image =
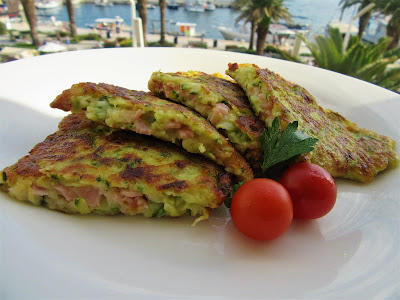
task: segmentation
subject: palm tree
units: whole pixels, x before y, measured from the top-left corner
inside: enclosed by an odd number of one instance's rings
[[[257,25],[257,40],[256,53],[260,55],[263,54],[266,40],[269,30],[269,26],[272,20],[276,22],[282,19],[289,21],[291,16],[286,6],[284,6],[284,0],[253,0],[255,4],[255,7],[258,11],[259,17],[259,21]]]
[[[36,26],[37,26],[36,8],[34,2],[34,0],[21,0],[21,1],[24,11],[26,18],[30,27],[30,32],[32,40],[32,44],[37,47],[40,46],[40,41],[38,35]]]
[[[385,15],[391,15],[391,18],[386,28],[387,36],[392,38],[392,39],[388,47],[390,49],[394,49],[398,46],[400,39],[400,0],[375,0],[378,7]]]
[[[160,12],[160,43],[161,45],[165,45],[166,41],[165,36],[166,35],[165,28],[165,14],[166,4],[166,0],[159,0]]]
[[[373,0],[341,0],[339,4],[340,4],[343,12],[346,9],[355,5],[360,5],[358,9],[359,12],[361,10],[370,4],[376,2]],[[358,36],[361,41],[362,37],[362,36],[366,29],[369,21],[373,12],[374,12],[374,8],[359,17],[359,27]]]
[[[75,37],[77,34],[77,30],[74,13],[74,8],[72,2],[72,0],[66,0],[66,5],[69,17],[70,23],[70,32],[72,37]]]
[[[239,16],[236,19],[236,24],[240,22],[240,21],[244,21],[245,24],[250,23],[251,25],[250,39],[249,46],[249,50],[253,50],[254,42],[254,40],[256,32],[258,20],[256,12],[253,10],[251,4],[252,4],[252,0],[234,0],[231,6],[233,10],[237,12],[241,12]]]
[[[140,17],[142,21],[143,33],[144,44],[146,45],[147,43],[147,5],[148,1],[146,0],[138,0],[137,2],[139,17]]]
[[[312,43],[300,36],[310,50],[315,60],[317,66],[361,79],[381,86],[390,89],[398,89],[400,74],[400,68],[388,70],[388,66],[400,58],[400,48],[388,51],[388,47],[391,40],[390,38],[383,38],[376,44],[369,44],[361,42],[357,36],[353,36],[350,40],[347,49],[344,49],[343,40],[341,33],[336,27],[330,30],[330,37],[318,36],[315,37],[315,43]]]
[[[284,6],[284,0],[245,0],[241,1],[239,0],[235,3],[236,10],[242,10],[242,14],[238,17],[246,22],[250,22],[253,24],[252,28],[257,34],[256,50],[256,54],[262,55],[264,51],[265,44],[271,21],[277,21],[281,19],[290,20],[290,14],[286,6]]]

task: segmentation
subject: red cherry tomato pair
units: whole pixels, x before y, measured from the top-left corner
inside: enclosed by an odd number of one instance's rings
[[[277,238],[287,230],[291,223],[293,218],[314,219],[319,218],[327,214],[334,206],[336,199],[337,191],[335,182],[331,175],[324,169],[317,165],[309,163],[300,163],[292,166],[284,173],[279,182],[274,181],[270,179],[260,178],[249,181],[242,185],[236,192],[232,200],[231,207],[231,213],[232,219],[236,227],[243,233],[249,237],[258,240],[271,240]]]

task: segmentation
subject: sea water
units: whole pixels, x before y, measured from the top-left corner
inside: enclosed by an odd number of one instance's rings
[[[177,22],[182,22],[197,23],[196,32],[204,33],[205,37],[215,39],[223,39],[223,37],[217,28],[218,26],[233,27],[239,14],[228,8],[218,8],[214,11],[208,11],[200,13],[190,12],[186,11],[182,6],[177,10],[166,9],[165,13],[167,22],[167,29]],[[310,25],[313,34],[324,34],[324,29],[330,20],[340,18],[341,12],[339,5],[340,0],[286,0],[285,3],[292,15],[292,20],[296,23]],[[89,24],[93,25],[95,19],[104,17],[111,18],[118,16],[124,19],[124,24],[131,25],[131,9],[129,4],[115,4],[112,6],[102,7],[87,3],[82,3],[74,7],[76,23],[78,27],[85,27]],[[55,16],[58,21],[68,21],[68,15],[65,5],[57,9],[47,10],[37,10],[38,15]],[[148,10],[148,32],[151,32],[152,28],[159,28],[160,11],[158,5],[156,8]],[[349,21],[353,11],[346,11],[343,17],[343,21]]]

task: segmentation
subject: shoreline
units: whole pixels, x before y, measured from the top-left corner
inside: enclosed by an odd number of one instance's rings
[[[233,45],[235,46],[248,48],[249,44],[248,42],[219,39],[215,39],[203,37],[177,36],[166,34],[166,38],[167,42],[172,43],[177,42],[175,47],[189,47],[191,43],[197,43],[202,42],[206,44],[207,48],[214,49],[225,50],[225,47]],[[48,24],[37,24],[37,32],[48,33],[55,33],[58,31],[64,31],[65,27]],[[100,34],[105,40],[107,32],[89,28],[77,28],[77,35],[83,35],[93,33]],[[131,36],[130,27],[124,27],[118,34],[114,32],[109,40],[111,41],[117,38],[130,38]],[[12,30],[20,31],[29,31],[29,26],[21,22],[16,23],[12,23]],[[160,34],[155,34],[147,33],[147,42],[156,42],[160,40]],[[77,44],[70,44],[67,48],[82,48]],[[3,42],[5,36],[8,40],[10,35],[4,35],[0,40],[0,44],[5,44]],[[97,43],[97,41],[85,41],[89,42]]]
[[[250,43],[243,41],[239,41],[201,37],[177,36],[166,33],[166,41],[178,48],[190,48],[199,47],[199,44],[206,45],[206,49],[221,50],[227,50],[227,47],[234,47],[248,49]],[[56,37],[52,38],[47,35],[49,33],[56,33],[60,31],[66,31],[65,22],[54,24],[40,23],[36,26],[39,33],[39,37],[42,43],[51,42],[58,43],[66,47],[67,51],[85,50],[87,49],[104,48],[102,42],[94,40],[82,40],[77,43],[69,43],[63,38],[59,42]],[[15,39],[11,39],[10,34],[0,36],[0,45],[9,48],[13,47],[14,49],[7,49],[6,53],[13,50],[18,54],[14,55],[17,59],[24,58],[20,53],[23,52],[26,57],[33,56],[38,54],[37,50],[33,49],[20,48],[16,47],[19,43],[24,44],[31,44],[31,38],[29,34],[24,34],[23,36],[19,36]],[[113,32],[110,38],[107,38],[107,32],[103,30],[99,30],[94,28],[85,28],[77,27],[77,35],[98,34],[102,37],[103,42],[114,42],[118,39],[123,38],[131,38],[131,34],[130,27],[123,27],[119,33]],[[29,25],[23,22],[13,22],[11,31],[24,32],[29,31]],[[160,39],[160,34],[155,34],[147,33],[147,43],[158,42]],[[286,45],[280,45],[279,48],[290,53],[294,47],[294,40],[288,41]],[[305,45],[301,45],[299,55],[305,53],[311,53]],[[307,64],[309,59],[303,56],[303,59]],[[265,55],[272,56],[271,52]],[[31,52],[30,55],[26,53]],[[3,60],[3,62],[8,60]]]
[[[215,3],[216,8],[230,8],[232,3],[232,0],[214,0],[214,5]],[[108,0],[109,3],[116,4],[131,4],[130,0]],[[86,3],[95,4],[95,0],[80,0],[80,2],[74,5],[78,5],[82,3]],[[180,6],[184,6],[186,1],[187,0],[177,0],[174,2]],[[159,5],[159,1],[157,0],[148,0],[148,4],[151,4],[157,6]],[[62,2],[65,3],[65,0]]]

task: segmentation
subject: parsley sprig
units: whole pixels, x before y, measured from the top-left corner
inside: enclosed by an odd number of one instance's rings
[[[285,129],[281,133],[279,120],[276,116],[271,125],[266,128],[261,135],[261,142],[264,154],[264,160],[262,166],[262,171],[264,176],[267,175],[267,170],[276,165],[285,162],[302,154],[308,153],[313,150],[315,145],[319,139],[310,137],[302,132],[297,130],[298,126],[298,122],[296,121],[289,123]]]
[[[285,169],[298,158],[299,155],[307,153],[313,150],[318,140],[317,138],[309,137],[301,131],[297,130],[298,126],[298,122],[296,121],[289,123],[285,129],[281,132],[279,119],[276,116],[271,125],[264,130],[260,138],[264,155],[263,163],[261,167],[262,171],[262,177],[269,178],[277,180]],[[229,208],[234,194],[237,190],[244,182],[239,182],[233,186],[233,190],[230,197],[225,200],[225,205]]]

